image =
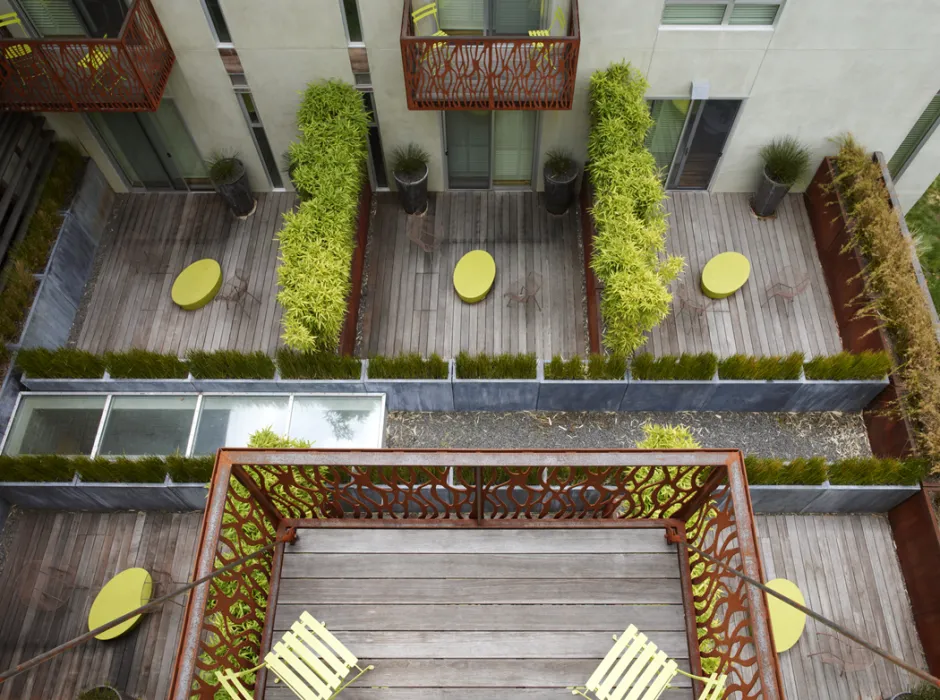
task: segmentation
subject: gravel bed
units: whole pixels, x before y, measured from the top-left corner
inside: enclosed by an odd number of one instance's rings
[[[680,424],[688,426],[704,448],[739,448],[745,453],[789,459],[797,457],[823,456],[831,460],[853,456],[867,456],[871,454],[864,423],[860,413],[746,413],[694,412],[681,413],[516,412],[498,413],[478,412],[426,413],[389,411],[385,446],[392,448],[497,448],[514,449],[537,448],[633,448],[643,437],[643,423]]]

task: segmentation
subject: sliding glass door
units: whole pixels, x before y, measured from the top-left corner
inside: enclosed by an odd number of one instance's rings
[[[527,36],[529,31],[542,28],[544,0],[438,0],[438,19],[440,28],[449,34],[468,35]]]
[[[107,37],[116,38],[119,34],[128,10],[128,4],[123,0],[19,0],[19,7],[37,34],[42,37],[63,36],[85,36],[101,38]]]
[[[445,113],[445,134],[449,187],[456,189],[487,189],[490,183],[490,155],[491,151],[490,132],[491,114],[486,111],[453,111]]]
[[[532,111],[454,111],[445,113],[445,136],[449,187],[453,189],[488,189],[492,187],[531,187],[537,123],[537,113]]]

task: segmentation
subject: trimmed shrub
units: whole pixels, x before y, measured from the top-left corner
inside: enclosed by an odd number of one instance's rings
[[[702,446],[693,436],[689,428],[683,425],[646,424],[641,425],[646,438],[636,444],[637,448],[654,450],[667,449],[698,449]]]
[[[177,454],[166,457],[166,469],[174,483],[202,483],[210,481],[215,461],[215,455],[197,456],[187,458]]]
[[[355,357],[345,356],[324,352],[300,352],[286,348],[280,348],[276,355],[278,371],[281,377],[285,379],[300,379],[319,380],[326,379],[359,380],[361,375],[361,361]]]
[[[546,380],[581,380],[585,379],[585,368],[581,358],[579,356],[575,356],[566,361],[562,359],[561,355],[555,355],[550,362],[544,365],[544,375]]]
[[[604,285],[601,309],[605,324],[605,345],[618,355],[626,356],[645,343],[644,333],[652,329],[668,315],[672,298],[667,286],[683,271],[683,258],[665,255],[666,222],[663,202],[665,194],[654,157],[644,146],[646,135],[653,122],[645,99],[648,82],[628,63],[615,63],[605,70],[592,74],[590,88],[592,125],[588,143],[589,171],[595,192],[592,213],[596,229],[593,248],[592,268]]]
[[[132,483],[162,483],[167,473],[178,483],[196,483],[209,481],[214,464],[214,456],[186,458],[176,454],[167,457],[151,456],[134,459],[122,457],[116,459],[62,456],[58,455],[22,455],[16,456],[2,455],[0,459],[0,482],[70,482],[76,473],[80,474],[83,481],[105,483],[125,482]]]
[[[302,200],[298,210],[284,213],[284,225],[278,235],[281,263],[278,272],[280,290],[278,300],[284,308],[283,339],[288,346],[298,351],[331,351],[336,348],[345,317],[355,239],[359,196],[365,172],[368,122],[360,94],[351,85],[333,80],[308,85],[296,117],[302,138],[290,146],[291,179]]]
[[[649,353],[644,353],[636,356],[631,364],[632,377],[641,380],[689,380],[708,381],[714,377],[718,362],[716,355],[712,353],[692,354],[684,353],[679,356],[666,356],[655,358]]]
[[[624,381],[627,369],[627,363],[624,356],[616,355],[591,354],[588,359],[587,376],[588,379],[598,381],[603,380]]]
[[[513,355],[513,354],[492,355],[482,354],[472,356],[465,352],[461,352],[456,359],[456,374],[458,378],[465,379],[537,379],[537,361],[534,353]]]
[[[31,348],[21,350],[16,354],[15,363],[29,376],[33,378],[66,379],[101,379],[105,370],[105,363],[102,357],[93,353],[73,348],[60,348],[53,350],[45,348]]]
[[[417,352],[393,357],[377,356],[369,359],[368,373],[369,379],[430,379],[445,380],[449,374],[448,363],[435,353],[425,360]]]
[[[74,460],[66,456],[53,455],[22,455],[16,456],[0,455],[0,482],[71,482],[77,470]]]
[[[83,482],[110,483],[121,482],[144,483],[163,483],[167,474],[167,466],[164,458],[157,456],[143,456],[135,459],[124,457],[111,459],[100,457],[94,459],[81,457],[75,458],[74,463]]]
[[[190,350],[187,355],[190,371],[195,379],[273,379],[275,372],[275,365],[273,360],[261,351],[246,353],[229,350],[210,352],[195,350]]]
[[[745,464],[749,485],[821,485],[827,480],[827,464],[824,457],[799,458],[786,462],[780,459],[747,455],[745,459]]]
[[[281,436],[274,432],[270,425],[251,434],[248,441],[248,446],[261,449],[280,449],[287,448],[302,449],[311,447],[311,442],[303,439]]]
[[[829,356],[818,356],[805,363],[804,370],[806,378],[812,380],[875,380],[882,379],[890,373],[892,365],[890,356],[882,351],[876,352],[866,351],[858,354],[844,352]]]
[[[104,361],[109,374],[114,378],[129,379],[186,379],[189,373],[189,369],[186,363],[173,354],[164,354],[138,349],[133,349],[122,352],[110,352],[105,354]]]
[[[734,355],[718,362],[718,371],[720,379],[743,380],[799,380],[803,365],[803,353],[793,353],[785,357],[775,356],[758,357],[742,355]]]
[[[927,472],[928,466],[927,461],[912,459],[906,460],[871,458],[847,458],[829,465],[829,481],[835,485],[917,485]]]

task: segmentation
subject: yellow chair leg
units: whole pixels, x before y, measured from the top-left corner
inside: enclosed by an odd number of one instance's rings
[[[331,700],[336,697],[345,689],[369,670],[374,670],[374,665],[369,665],[363,669],[357,665],[355,668],[359,669],[359,673],[343,684],[339,686],[333,695],[331,696]]]

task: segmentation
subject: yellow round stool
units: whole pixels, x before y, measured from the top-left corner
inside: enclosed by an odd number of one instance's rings
[[[777,653],[783,652],[794,646],[799,639],[804,629],[806,621],[806,614],[774,596],[767,594],[767,600],[772,632]],[[778,578],[766,583],[767,587],[800,604],[805,606],[805,599],[799,588],[791,581],[782,578]]]
[[[728,297],[742,287],[749,278],[750,270],[750,263],[744,255],[736,252],[726,252],[713,257],[705,266],[702,273],[701,286],[703,293],[707,296],[714,299],[720,299]]]
[[[215,297],[222,285],[222,269],[216,260],[206,258],[192,263],[179,274],[174,282],[171,292],[172,300],[184,310],[196,310],[206,305]]]
[[[90,631],[126,614],[150,601],[152,592],[152,577],[145,568],[130,568],[119,573],[106,583],[94,600],[88,615],[88,627]],[[141,614],[135,616],[97,635],[96,639],[107,640],[116,638],[131,630],[140,620]]]
[[[476,303],[484,299],[491,289],[495,279],[496,270],[495,261],[489,253],[483,250],[475,250],[467,253],[460,259],[454,269],[453,278],[454,287],[459,297],[466,303]]]

